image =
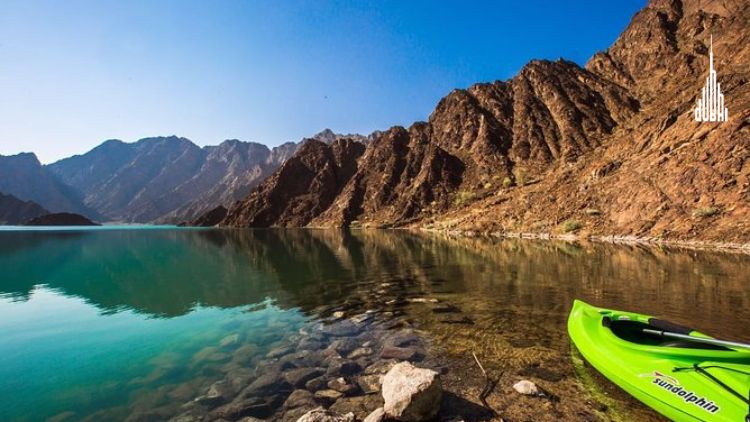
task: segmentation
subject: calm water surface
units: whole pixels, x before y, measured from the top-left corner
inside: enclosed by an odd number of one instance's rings
[[[260,230],[197,230],[164,228],[157,230],[0,231],[0,380],[0,420],[30,420],[124,419],[127,415],[159,408],[164,417],[180,413],[180,405],[203,393],[206,387],[234,368],[257,363],[259,358],[338,309],[383,312],[386,303],[403,306],[382,313],[382,318],[397,318],[428,336],[431,348],[459,361],[475,352],[491,370],[546,368],[570,376],[560,363],[572,360],[564,323],[574,297],[602,306],[632,310],[658,315],[721,337],[750,342],[750,256],[621,246],[509,240],[450,239],[441,236],[389,231]],[[433,298],[460,309],[460,314],[438,312],[419,298]],[[638,405],[625,400],[623,412],[639,412]],[[554,383],[560,380],[543,372],[540,377]]]

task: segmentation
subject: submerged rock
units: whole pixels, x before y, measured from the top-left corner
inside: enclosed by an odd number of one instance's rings
[[[344,395],[342,393],[332,389],[325,389],[323,390],[319,390],[314,393],[314,398],[318,401],[326,405],[330,405],[340,398]]]
[[[386,417],[402,421],[422,421],[427,420],[435,416],[439,410],[442,397],[442,391],[438,372],[428,369],[418,368],[407,362],[403,362],[394,366],[383,378],[382,393],[384,400],[384,408]]]
[[[351,395],[358,390],[357,386],[347,381],[347,379],[343,377],[339,377],[331,380],[327,384],[328,388],[339,392],[345,395]]]
[[[239,334],[234,333],[236,334],[229,335],[223,338],[219,343],[220,347],[226,347],[234,345],[239,342]]]
[[[385,347],[381,353],[381,359],[395,359],[405,361],[414,361],[421,360],[422,355],[417,349],[410,347],[406,348],[396,347]]]
[[[306,390],[299,389],[292,392],[289,396],[284,403],[284,408],[291,409],[305,406],[306,407],[316,407],[317,405],[314,399],[313,394]]]
[[[329,410],[339,414],[353,413],[358,421],[365,418],[372,410],[383,406],[383,399],[378,395],[364,395],[366,396],[349,397],[339,398],[329,409]]]
[[[381,388],[382,379],[382,375],[373,374],[375,375],[364,375],[356,378],[356,382],[362,391],[362,392],[366,394],[370,394],[380,392]]]
[[[299,422],[353,422],[355,418],[353,413],[349,413],[344,415],[338,415],[334,413],[321,408],[317,408],[306,413],[296,421]]]
[[[317,368],[301,368],[297,369],[293,369],[284,373],[284,379],[290,384],[295,387],[300,388],[304,386],[307,382],[323,374],[323,371]]]

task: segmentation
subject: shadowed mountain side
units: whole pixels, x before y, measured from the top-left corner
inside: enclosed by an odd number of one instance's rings
[[[82,195],[75,189],[59,180],[54,173],[49,171],[46,167],[42,166],[35,154],[31,153],[22,153],[17,155],[7,156],[0,155],[0,192],[13,196],[22,201],[32,201],[50,212],[72,212],[84,215],[93,219],[101,217],[97,212],[84,204]]]
[[[33,201],[23,201],[11,195],[6,195],[0,192],[0,224],[17,225],[39,216],[49,214],[49,211],[48,211]]]

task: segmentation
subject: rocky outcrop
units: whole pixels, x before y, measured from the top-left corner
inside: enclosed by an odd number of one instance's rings
[[[214,226],[222,222],[227,215],[228,211],[225,207],[221,205],[202,215],[195,220],[189,223],[181,223],[182,226],[209,227]]]
[[[0,193],[0,225],[13,225],[25,222],[33,218],[48,214],[48,211],[33,201],[23,201],[11,195],[7,195]]]
[[[583,68],[569,61],[532,60],[511,80],[479,84],[453,91],[440,101],[427,122],[418,122],[408,128],[395,127],[373,137],[357,163],[355,172],[344,186],[315,187],[318,192],[339,192],[326,208],[328,198],[311,209],[297,206],[262,221],[262,226],[314,226],[427,227],[478,231],[566,233],[745,242],[750,241],[750,182],[748,158],[750,134],[750,50],[748,46],[750,5],[738,0],[704,3],[673,0],[655,0],[639,12],[611,48],[595,54]],[[697,124],[691,112],[708,68],[708,50],[712,33],[715,63],[730,110],[730,121],[720,124]],[[229,214],[237,217],[221,224],[251,226],[260,222],[242,217],[254,201],[243,201],[230,208]],[[312,193],[303,189],[287,195],[265,186],[263,198],[277,197],[293,203]],[[279,189],[293,182],[279,171],[273,177]],[[299,150],[295,158],[315,164],[303,155],[312,152]],[[323,169],[310,167],[311,174]]]
[[[331,412],[322,408],[318,408],[310,411],[306,413],[297,420],[297,422],[355,422],[354,414],[350,413],[343,415],[338,415]]]
[[[403,421],[411,421],[416,422],[429,420],[436,416],[440,408],[442,392],[438,373],[430,369],[418,368],[407,362],[401,362],[393,367],[383,378],[382,393],[384,400],[384,412],[387,418]]]
[[[34,218],[24,223],[27,226],[98,226],[99,224],[94,222],[83,216],[71,213],[53,213]]]
[[[339,139],[330,145],[314,140],[309,140],[303,144],[297,154],[283,164],[277,172],[265,181],[243,201],[230,208],[223,224],[243,227],[304,226],[326,209],[357,170],[357,160],[364,151],[364,144],[348,139]]]

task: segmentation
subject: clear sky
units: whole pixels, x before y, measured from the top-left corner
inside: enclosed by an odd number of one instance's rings
[[[454,88],[464,88],[476,82],[511,78],[530,58],[564,58],[583,64],[596,51],[608,48],[646,0],[590,1],[422,1],[400,0],[367,1],[91,0],[1,0],[0,5],[0,155],[33,150],[44,163],[87,151],[108,138],[133,141],[143,137],[174,134],[186,137],[201,145],[216,144],[229,137],[273,145],[311,135],[327,127],[339,132],[368,132],[426,119],[440,98]]]

